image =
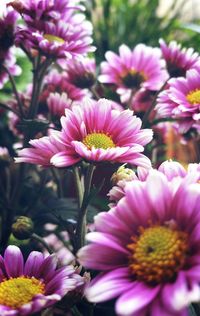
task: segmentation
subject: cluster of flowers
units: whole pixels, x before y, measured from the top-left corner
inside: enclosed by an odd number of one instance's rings
[[[0,88],[20,70],[12,53],[14,44],[23,50],[32,63],[41,88],[36,81],[29,85],[24,93],[14,91],[16,99],[8,101],[10,128],[24,148],[18,151],[18,157],[14,160],[19,163],[29,163],[45,167],[62,168],[78,167],[80,172],[89,165],[98,167],[102,162],[122,164],[126,163],[137,168],[137,173],[122,166],[113,177],[114,185],[108,194],[111,202],[109,211],[100,213],[95,217],[93,231],[86,236],[90,244],[83,247],[77,252],[77,261],[86,268],[102,272],[85,287],[86,280],[79,274],[80,270],[75,268],[75,255],[68,251],[63,251],[65,239],[70,237],[68,233],[62,235],[62,244],[54,232],[45,238],[44,242],[51,244],[59,260],[59,269],[54,255],[46,256],[46,252],[31,252],[25,264],[21,251],[15,246],[10,246],[5,250],[4,257],[0,257],[0,312],[1,316],[18,315],[29,315],[55,304],[69,292],[84,293],[89,301],[96,303],[116,298],[115,309],[118,316],[185,316],[189,305],[200,301],[200,253],[199,240],[200,214],[199,210],[200,194],[200,164],[190,164],[187,172],[179,163],[165,161],[157,170],[153,168],[145,147],[153,140],[153,129],[143,127],[154,126],[156,120],[161,121],[169,118],[177,121],[173,124],[179,133],[184,134],[193,129],[198,133],[200,125],[200,56],[192,49],[184,49],[174,41],[168,45],[160,39],[160,48],[153,48],[140,43],[132,50],[124,44],[119,47],[119,55],[110,51],[105,54],[106,61],[102,62],[97,82],[95,59],[88,58],[88,53],[94,51],[91,38],[92,26],[83,13],[84,7],[79,0],[15,0],[10,2],[0,22]],[[50,121],[48,131],[40,130],[28,143],[26,138],[30,135],[17,127],[19,121],[33,123],[35,118]],[[102,98],[107,87],[116,93],[119,103]],[[10,155],[6,148],[0,148],[0,162]],[[21,17],[24,25],[16,24],[16,20]],[[76,174],[85,193],[81,176]],[[52,62],[56,68],[47,71]],[[72,234],[77,234],[78,225],[74,228]],[[87,200],[89,196],[83,196],[83,205]],[[82,204],[79,214],[85,210]],[[73,264],[69,265],[68,256]],[[33,110],[39,104],[38,111]],[[36,120],[36,125],[42,123]]]

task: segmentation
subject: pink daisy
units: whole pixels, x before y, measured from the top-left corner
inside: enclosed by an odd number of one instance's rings
[[[114,84],[118,87],[117,92],[122,95],[126,93],[130,94],[130,89],[134,89],[145,88],[151,90],[159,90],[167,78],[167,74],[164,69],[165,63],[161,58],[161,53],[159,49],[155,48],[149,47],[143,44],[138,44],[131,52],[130,48],[123,44],[119,48],[119,55],[118,55],[110,51],[108,51],[105,56],[108,61],[101,64],[101,74],[99,77],[99,81],[103,83]],[[127,95],[126,99],[129,97]]]
[[[53,156],[51,160],[52,164],[58,167],[70,166],[78,160],[84,159],[88,161],[98,162],[102,161],[121,162],[128,162],[132,164],[150,167],[151,164],[148,158],[140,153],[144,150],[143,146],[150,142],[152,138],[152,131],[148,129],[141,130],[141,120],[135,116],[133,114],[131,110],[122,111],[112,110],[112,103],[105,99],[101,99],[97,102],[87,100],[80,106],[75,106],[70,110],[66,109],[66,115],[61,118],[62,131],[57,136],[57,140],[66,146],[68,152],[63,151]],[[69,155],[76,157],[75,161],[71,159]]]
[[[170,79],[168,83],[168,89],[160,93],[157,100],[157,104],[156,108],[159,117],[170,117],[174,118],[178,120],[179,128],[180,133],[186,133],[191,127],[198,129],[200,128],[200,72],[194,69],[193,69],[186,72],[186,78],[182,77]]]
[[[174,186],[163,174],[157,171],[151,171],[146,181],[142,182],[137,180],[127,183],[125,190],[125,195],[111,211],[101,213],[95,217],[95,225],[96,231],[88,234],[87,238],[90,244],[82,248],[78,254],[80,263],[87,268],[102,271],[89,285],[85,292],[89,301],[96,303],[117,298],[115,308],[117,315],[130,316],[145,316],[149,315],[158,316],[187,316],[187,308],[191,303],[200,301],[200,250],[199,246],[200,238],[199,234],[200,216],[199,212],[200,192],[200,185],[196,182],[199,175],[195,173],[190,174],[178,186]]]
[[[22,162],[38,163],[44,165],[49,165],[49,160],[55,167],[67,167],[73,165],[82,159],[93,162],[109,161],[112,162],[128,162],[134,165],[140,165],[149,168],[151,164],[149,159],[141,153],[144,149],[143,146],[150,142],[152,138],[152,130],[148,129],[141,129],[141,120],[133,115],[132,111],[128,110],[124,111],[112,110],[112,103],[105,99],[101,99],[97,102],[92,100],[86,100],[79,106],[73,106],[72,109],[66,109],[65,115],[61,119],[62,130],[54,135],[50,138],[43,138],[31,141],[35,148],[27,148],[18,153],[20,157],[15,160]]]
[[[87,88],[89,88],[94,85],[96,77],[96,67],[95,60],[90,58],[82,57],[79,58],[75,58],[68,61],[67,61],[66,65],[65,65],[68,76],[69,82],[78,87],[82,89]]]
[[[179,45],[176,41],[171,41],[167,46],[166,42],[162,39],[160,39],[159,42],[163,57],[165,60],[167,65],[167,69],[169,73],[170,77],[176,77],[185,76],[187,70],[188,70],[194,67],[198,60],[199,61],[200,61],[200,57],[198,53],[194,52],[194,48],[182,48],[180,43]]]
[[[47,100],[47,105],[49,110],[51,114],[52,115],[56,117],[60,117],[65,114],[65,109],[70,108],[72,107],[73,103],[73,102],[68,96],[66,93],[58,94],[60,93],[50,93],[50,94]]]

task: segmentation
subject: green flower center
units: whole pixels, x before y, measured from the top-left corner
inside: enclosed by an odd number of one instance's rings
[[[186,97],[187,101],[193,105],[200,104],[200,89],[195,89],[197,90],[190,91],[187,95]]]
[[[63,44],[64,43],[66,42],[60,37],[56,36],[55,36],[51,34],[44,34],[43,37],[50,42],[53,43],[55,42]]]
[[[90,133],[83,139],[83,143],[90,149],[93,147],[96,148],[100,148],[105,149],[112,148],[116,147],[111,137],[108,135],[104,133]]]
[[[136,277],[138,279],[145,282],[155,284],[159,284],[164,282],[168,282],[174,278],[179,270],[182,268],[185,263],[188,251],[188,234],[179,230],[174,230],[168,227],[164,226],[154,226],[147,228],[140,227],[140,235],[132,237],[133,242],[127,246],[132,253],[130,257],[130,263],[129,265],[132,272]]]
[[[20,277],[8,279],[0,283],[0,304],[3,305],[16,309],[21,307],[23,305],[30,302],[36,294],[44,294],[45,292],[45,287],[44,283],[37,279],[33,277],[29,278],[30,277],[20,276]]]

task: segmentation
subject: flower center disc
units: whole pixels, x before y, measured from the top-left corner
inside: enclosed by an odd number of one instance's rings
[[[128,88],[139,88],[140,84],[146,80],[147,79],[145,75],[141,72],[138,72],[134,70],[130,70],[130,71],[126,73],[126,74],[122,76],[122,81],[124,85]]]
[[[50,34],[44,34],[43,37],[50,42],[53,43],[55,42],[63,44],[65,41],[60,37]]]
[[[199,104],[200,104],[200,89],[195,89],[197,90],[194,90],[188,93],[186,97],[187,101],[194,105]]]
[[[27,303],[28,303],[32,300],[35,295],[40,294],[44,294],[45,290],[45,285],[39,280],[33,277],[31,278],[23,276],[21,276],[16,278],[12,278],[8,280],[6,280],[0,283],[0,304],[3,305],[16,309]]]
[[[187,233],[177,230],[172,230],[171,228],[164,226],[155,226],[147,228],[140,227],[140,236],[132,237],[133,243],[127,246],[132,252],[130,259],[130,267],[133,273],[136,277],[138,279],[148,283],[157,284],[170,281],[175,277],[177,272],[182,268],[185,262],[187,255],[188,250]]]
[[[92,147],[106,149],[110,148],[114,148],[115,146],[114,142],[113,141],[109,135],[102,133],[90,133],[92,134],[88,134],[83,140],[83,142],[90,150]]]

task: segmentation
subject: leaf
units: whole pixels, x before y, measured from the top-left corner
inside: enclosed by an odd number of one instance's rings
[[[195,24],[191,23],[187,23],[189,24],[184,24],[183,27],[184,28],[188,30],[194,31],[195,32],[200,33],[200,25]]]

